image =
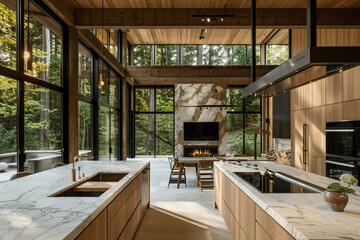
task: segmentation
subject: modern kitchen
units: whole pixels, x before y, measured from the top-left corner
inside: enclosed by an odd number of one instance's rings
[[[168,239],[241,240],[275,240],[281,239],[321,240],[360,239],[360,2],[356,0],[295,0],[291,1],[257,0],[221,1],[133,0],[126,1],[82,0],[0,0],[0,169],[0,239],[9,240],[15,239],[158,240]]]

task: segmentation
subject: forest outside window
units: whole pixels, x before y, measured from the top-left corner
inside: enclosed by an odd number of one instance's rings
[[[227,90],[227,104],[233,106],[227,112],[227,154],[245,154],[248,156],[254,156],[254,130],[261,127],[261,102],[259,98],[251,99],[244,99],[241,97],[242,91],[242,87],[229,87]],[[256,140],[257,148],[257,153],[260,154],[261,146],[261,136],[257,134],[257,142]]]
[[[157,156],[172,156],[174,147],[174,91],[173,87],[149,87],[147,88],[139,87],[135,89],[135,157],[144,156],[152,157]]]
[[[16,0],[11,0],[3,1],[5,0],[0,0],[0,66],[6,67],[15,70],[16,68],[16,56],[17,52],[16,37]]]
[[[28,2],[25,1],[24,17],[25,39],[30,39],[31,43],[25,42],[25,51],[24,55],[25,59],[25,73],[31,76],[55,85],[61,86],[62,66],[61,62],[62,58],[62,27],[32,2],[29,5],[30,8],[28,12]],[[31,50],[31,53],[26,52]],[[26,59],[31,58],[29,61]],[[27,18],[29,13],[29,19]],[[32,45],[30,47],[26,45]]]

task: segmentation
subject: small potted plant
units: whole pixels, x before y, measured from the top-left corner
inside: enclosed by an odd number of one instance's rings
[[[344,183],[348,185],[345,187],[343,186],[339,183],[333,183],[331,184],[327,187],[328,189],[324,191],[323,196],[325,201],[330,208],[335,211],[342,212],[343,212],[348,202],[348,195],[346,194],[352,194],[356,195],[355,190],[350,188],[353,185],[357,185],[359,180],[352,175],[350,174],[342,174],[339,179]]]

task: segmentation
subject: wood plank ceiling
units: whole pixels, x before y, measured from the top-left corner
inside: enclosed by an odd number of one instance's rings
[[[104,3],[105,8],[251,8],[251,0],[105,0]],[[257,0],[257,8],[306,8],[306,0]],[[318,8],[360,8],[360,0],[318,0]],[[97,0],[88,0],[84,1],[80,0],[71,0],[76,8],[101,8],[101,1]]]
[[[199,40],[201,29],[178,29],[170,27],[166,29],[127,29],[129,42],[134,45],[145,44],[236,44],[250,44],[251,40],[250,29],[213,29],[207,28],[207,33],[204,34],[205,39]],[[204,9],[209,8],[251,8],[251,0],[104,0],[104,7],[107,8],[200,8]],[[306,8],[307,0],[257,0],[257,8]],[[318,0],[317,4],[318,8],[360,8],[360,0]],[[101,1],[97,0],[70,0],[75,8],[101,8]],[[271,40],[271,44],[287,44],[288,40],[287,31],[281,31]],[[260,44],[271,34],[274,29],[257,29],[257,43]]]

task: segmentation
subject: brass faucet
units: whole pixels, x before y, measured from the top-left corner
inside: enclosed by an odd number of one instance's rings
[[[92,156],[80,156],[78,155],[74,157],[73,161],[72,176],[72,180],[75,181],[76,181],[76,175],[75,162],[79,160],[80,159],[94,159],[94,157]]]

